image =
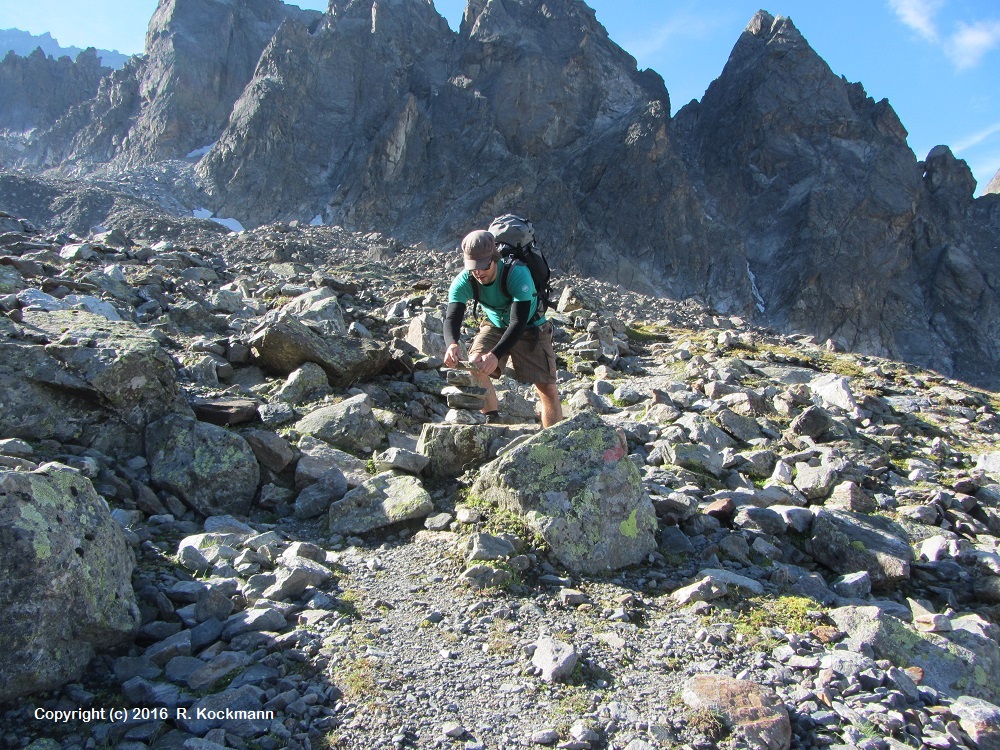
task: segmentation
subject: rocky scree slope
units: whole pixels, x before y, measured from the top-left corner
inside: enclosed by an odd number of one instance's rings
[[[463,233],[508,210],[524,213],[544,226],[548,252],[562,269],[675,299],[695,298],[719,311],[788,332],[807,333],[851,350],[901,359],[990,387],[997,387],[998,199],[990,193],[976,200],[969,167],[940,146],[920,162],[907,147],[906,132],[887,101],[876,102],[832,71],[789,19],[758,12],[738,41],[727,64],[704,97],[671,117],[668,92],[657,73],[637,70],[634,60],[610,40],[591,9],[578,0],[471,0],[457,34],[425,0],[338,0],[322,15],[262,0],[252,3],[162,2],[150,23],[146,55],[106,78],[96,96],[52,124],[45,121],[6,163],[78,174],[119,174],[165,160],[188,159],[203,193],[187,209],[204,206],[252,226],[276,220],[320,221],[357,230],[382,229],[407,241],[449,246]]]
[[[750,747],[983,748],[996,741],[1000,658],[995,619],[1000,598],[1000,399],[994,394],[891,360],[839,353],[706,311],[566,276],[557,312],[560,385],[570,420],[540,433],[525,389],[506,379],[500,389],[506,425],[483,425],[470,389],[440,371],[441,314],[458,258],[379,235],[275,224],[242,234],[210,234],[202,221],[161,219],[172,240],[135,239],[114,225],[91,237],[49,232],[8,214],[0,217],[0,395],[0,507],[5,537],[0,549],[0,610],[5,644],[37,658],[3,663],[3,744],[14,748],[47,740],[65,748],[561,747],[566,748]],[[590,544],[640,553],[625,566],[592,573],[573,553],[605,504],[631,502],[632,512]],[[45,722],[34,710],[145,708],[126,722]],[[556,500],[528,511],[507,501],[517,495]],[[227,720],[225,710],[274,712],[260,720]],[[74,574],[44,576],[45,565]]]

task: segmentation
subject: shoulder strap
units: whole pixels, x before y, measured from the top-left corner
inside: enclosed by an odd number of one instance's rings
[[[481,291],[480,293],[480,285],[470,273],[469,279],[472,289],[473,298],[474,302],[472,312],[473,319],[474,318],[478,317]]]
[[[505,296],[513,300],[513,298],[509,291],[508,280],[513,266],[518,263],[527,266],[524,262],[517,259],[511,259],[510,263],[504,261],[500,276],[501,290]],[[540,294],[540,290],[536,289],[535,295],[538,300],[535,312],[529,321],[529,325],[535,323],[544,313],[544,306]]]
[[[500,289],[505,296],[512,299],[512,296],[509,291],[509,286],[508,282],[513,263],[503,262],[501,264],[500,277]]]

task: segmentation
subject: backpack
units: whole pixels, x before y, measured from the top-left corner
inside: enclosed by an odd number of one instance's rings
[[[508,286],[508,279],[511,267],[518,262],[527,266],[532,278],[538,299],[538,305],[532,321],[537,320],[548,309],[552,307],[551,298],[551,270],[547,261],[541,251],[536,247],[533,227],[530,221],[511,214],[495,218],[487,230],[495,237],[501,258],[509,261],[502,264],[500,270],[500,288],[505,296],[511,297]],[[477,312],[479,300],[479,283],[473,283],[473,294]]]

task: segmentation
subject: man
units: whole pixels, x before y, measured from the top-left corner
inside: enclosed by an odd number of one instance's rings
[[[501,259],[493,235],[486,231],[473,231],[462,240],[462,250],[465,270],[456,277],[451,285],[444,329],[446,348],[444,362],[447,367],[456,367],[461,357],[460,339],[462,323],[468,301],[475,298],[474,285],[478,286],[478,299],[488,319],[481,327],[470,349],[469,361],[475,378],[486,391],[486,403],[482,411],[490,422],[499,421],[498,402],[491,378],[500,378],[509,357],[512,361],[516,380],[533,384],[539,396],[543,428],[553,425],[562,420],[562,411],[556,384],[556,362],[552,344],[553,334],[552,325],[538,308],[538,298],[529,269],[523,264]],[[502,264],[511,264],[507,281],[508,296],[501,287]]]

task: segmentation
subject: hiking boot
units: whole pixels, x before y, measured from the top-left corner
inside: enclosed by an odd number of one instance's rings
[[[503,422],[498,410],[494,410],[485,413],[486,419],[487,424],[499,424]]]

